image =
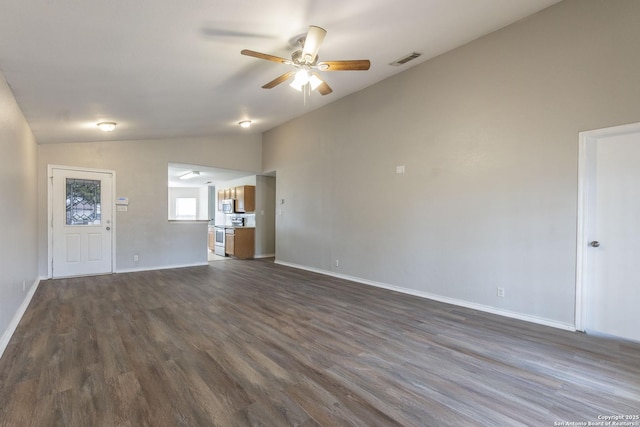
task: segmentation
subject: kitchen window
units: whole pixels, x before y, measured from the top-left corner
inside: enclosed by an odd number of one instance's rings
[[[174,187],[168,187],[168,207],[167,212],[169,221],[208,221],[208,187],[198,188],[191,188],[184,187],[180,188]]]
[[[175,199],[175,220],[195,220],[197,217],[197,198],[188,198],[180,197]]]

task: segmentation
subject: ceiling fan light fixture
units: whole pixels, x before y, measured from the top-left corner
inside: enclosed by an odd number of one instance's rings
[[[302,69],[297,72],[296,72],[294,81],[303,86],[308,83],[310,78],[309,75],[308,71],[306,69]]]
[[[297,71],[295,75],[294,79],[290,84],[290,86],[298,91],[301,91],[303,87],[307,84],[308,80],[308,74],[306,70],[302,69],[298,71]]]
[[[200,176],[200,172],[198,171],[190,171],[180,176],[179,179],[184,180],[189,179]]]
[[[262,86],[263,89],[271,89],[287,81],[292,88],[304,93],[306,102],[306,96],[316,89],[323,97],[333,92],[330,86],[317,75],[314,71],[348,71],[369,70],[371,64],[368,59],[356,60],[325,61],[319,62],[318,51],[327,33],[325,29],[314,25],[310,26],[306,35],[298,36],[290,40],[299,44],[300,48],[291,53],[291,60],[276,56],[247,49],[243,49],[240,53],[247,56],[293,66],[296,68],[279,76]]]
[[[302,88],[304,85],[295,80],[290,83],[290,87],[291,87],[298,91],[302,91]]]
[[[315,90],[316,89],[322,84],[322,80],[315,75],[311,75],[308,82],[311,88],[311,90]]]
[[[251,120],[244,120],[237,123],[243,128],[248,128],[250,127],[252,123]]]
[[[107,132],[109,132],[115,130],[116,124],[115,122],[99,122],[101,123],[97,123],[97,127],[101,130]]]

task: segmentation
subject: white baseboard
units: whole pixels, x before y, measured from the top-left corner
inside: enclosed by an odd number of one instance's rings
[[[5,350],[19,323],[27,309],[40,283],[40,279],[37,279],[32,285],[29,290],[26,296],[8,327],[3,334],[0,340],[0,358],[1,358]]]
[[[275,260],[276,264],[309,271],[355,282],[376,287],[395,291],[423,298],[468,308],[529,322],[570,331],[576,331],[575,325],[565,323],[530,315],[497,308],[467,301],[424,292],[408,288],[400,287],[383,283],[337,273],[330,271],[287,262]]]
[[[254,257],[256,259],[264,258],[268,258],[275,257],[275,253],[271,253],[273,254],[255,254]]]
[[[610,340],[614,340],[618,341],[622,340],[637,344],[640,343],[640,341],[628,338],[609,334],[589,329],[585,329],[584,332],[588,335],[604,339]]]
[[[200,266],[208,266],[208,261],[202,263],[184,264],[176,265],[154,266],[143,267],[124,269],[117,269],[116,273],[122,273],[139,272],[157,270],[161,270],[181,268]]]

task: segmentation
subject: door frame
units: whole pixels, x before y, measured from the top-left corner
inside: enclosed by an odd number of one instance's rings
[[[47,266],[47,278],[53,278],[53,188],[52,181],[54,169],[59,169],[73,171],[98,173],[111,174],[112,178],[111,194],[107,195],[109,201],[115,205],[112,211],[112,221],[111,225],[112,229],[110,234],[111,242],[111,273],[115,272],[116,248],[116,216],[115,204],[116,174],[114,170],[79,167],[56,165],[49,164],[47,168],[47,189],[48,193],[47,202],[48,257]]]
[[[590,263],[588,247],[589,235],[594,218],[593,209],[596,173],[595,164],[595,148],[598,141],[603,138],[633,133],[640,133],[640,123],[628,124],[593,130],[579,132],[578,186],[577,237],[576,276],[575,329],[584,332],[586,323],[586,299],[588,287]]]

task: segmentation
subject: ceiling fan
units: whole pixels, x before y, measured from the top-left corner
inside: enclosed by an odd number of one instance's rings
[[[310,26],[306,36],[302,37],[297,41],[301,48],[292,53],[291,60],[284,58],[246,49],[242,50],[240,54],[293,66],[298,70],[290,70],[262,86],[265,89],[270,89],[294,77],[293,82],[289,85],[300,91],[306,89],[305,93],[317,89],[321,95],[327,95],[333,91],[329,85],[319,77],[316,71],[341,71],[368,70],[370,66],[370,60],[354,60],[326,61],[318,62],[318,52],[321,44],[326,34],[326,30],[317,26]]]

